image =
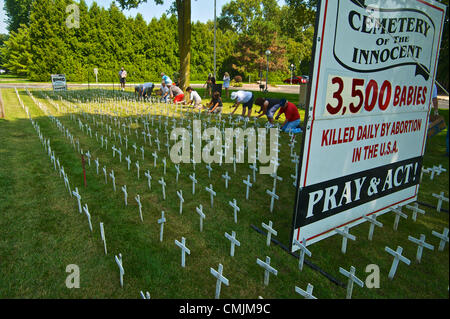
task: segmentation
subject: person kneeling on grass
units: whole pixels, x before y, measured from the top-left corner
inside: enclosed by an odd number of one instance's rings
[[[281,106],[278,113],[275,119],[278,120],[278,118],[282,115],[280,114],[285,114],[286,119],[281,129],[283,132],[302,133],[302,129],[298,126],[300,126],[300,116],[299,112],[297,108],[293,103],[289,102],[285,99],[283,99],[279,102]]]
[[[270,124],[269,127],[273,127],[274,121],[273,119],[276,112],[280,107],[280,103],[281,101],[280,99],[272,98],[262,98],[260,97],[255,100],[255,104],[260,106],[261,108],[259,112],[256,112],[260,114],[257,118],[259,118],[265,115],[266,115]]]
[[[202,103],[201,105],[202,100],[200,96],[197,92],[198,91],[193,90],[192,87],[188,87],[186,90],[190,95],[189,102],[186,103],[186,105],[192,106],[197,109],[202,109]]]
[[[251,116],[254,99],[253,93],[249,91],[238,91],[236,92],[232,92],[231,97],[232,100],[236,100],[235,104],[231,107],[234,108],[234,109],[231,114],[232,115],[235,113],[239,105],[242,103],[243,113],[242,111],[242,116],[245,116],[246,109],[248,108],[248,113],[247,117]]]
[[[223,104],[219,92],[214,92],[213,97],[208,107],[208,113],[212,113],[216,114],[221,113],[223,108]]]
[[[173,103],[177,104],[182,102],[184,98],[184,94],[182,90],[176,85],[171,85],[169,90],[170,94],[170,96],[173,100]]]

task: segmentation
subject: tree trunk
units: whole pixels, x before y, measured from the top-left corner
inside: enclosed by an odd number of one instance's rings
[[[190,71],[191,37],[191,0],[176,0],[176,3],[178,18],[179,50],[180,56],[180,80],[179,87],[184,91],[190,83]]]

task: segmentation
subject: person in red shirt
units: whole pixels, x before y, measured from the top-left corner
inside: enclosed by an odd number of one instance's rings
[[[302,131],[300,127],[300,121],[301,121],[299,112],[297,108],[294,104],[290,102],[283,98],[280,102],[281,107],[280,108],[278,113],[275,119],[277,120],[281,115],[281,114],[285,114],[286,119],[282,126],[281,130],[285,132],[301,133]]]

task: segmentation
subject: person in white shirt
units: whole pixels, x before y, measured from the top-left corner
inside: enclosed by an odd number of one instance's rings
[[[186,93],[187,92],[190,94],[189,101],[187,104],[188,105],[192,105],[196,108],[198,109],[202,109],[202,103],[201,105],[202,100],[200,96],[196,91],[191,88],[193,87],[189,87],[186,89]]]
[[[243,111],[242,112],[242,116],[245,116],[246,109],[248,108],[248,112],[247,117],[251,116],[254,99],[253,93],[249,91],[238,91],[236,92],[232,92],[231,97],[232,100],[235,100],[235,104],[231,107],[235,109],[231,113],[232,116],[234,114],[240,104],[242,104]]]

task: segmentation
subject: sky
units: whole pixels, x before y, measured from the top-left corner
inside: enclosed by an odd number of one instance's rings
[[[154,17],[158,18],[167,11],[170,6],[171,1],[165,1],[165,5],[157,5],[151,0],[147,0],[147,3],[141,4],[138,9],[128,10],[124,11],[126,16],[134,16],[139,12],[143,15],[144,19],[148,22]],[[214,19],[214,0],[193,0],[191,9],[192,19],[193,22],[199,21],[204,22]],[[6,24],[6,16],[3,8],[4,4],[4,0],[0,0],[0,33],[7,33]],[[217,15],[220,15],[222,6],[231,1],[229,0],[217,0]],[[109,0],[96,0],[97,4],[106,8],[108,8],[113,1]],[[95,0],[85,0],[89,7]],[[280,5],[284,4],[284,0],[278,1]]]

